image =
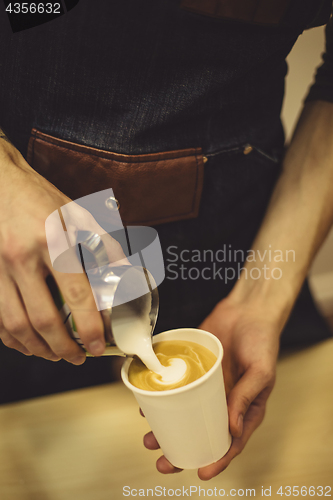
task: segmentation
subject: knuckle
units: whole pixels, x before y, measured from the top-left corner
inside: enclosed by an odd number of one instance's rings
[[[268,362],[264,363],[264,362],[259,363],[254,368],[254,372],[257,377],[261,380],[264,385],[267,385],[274,382],[276,374],[275,373],[275,367],[271,364]]]
[[[69,287],[68,287],[66,291],[67,299],[70,304],[75,306],[78,305],[84,301],[89,297],[90,291],[87,286],[84,286],[80,283],[71,283]]]
[[[52,314],[43,314],[39,313],[38,316],[35,317],[31,320],[34,327],[37,331],[48,331],[52,329],[58,323],[57,318],[57,317]]]
[[[31,238],[27,240],[22,239],[16,234],[9,232],[3,236],[2,234],[1,243],[0,254],[3,260],[8,264],[12,266],[20,264],[26,265],[29,262],[36,262],[36,255],[40,254],[41,249],[47,246],[44,226],[43,228],[41,224],[36,223],[33,228]]]
[[[243,394],[241,398],[241,403],[243,407],[243,408],[248,409],[252,402],[252,401],[248,396]]]
[[[7,318],[4,323],[5,328],[9,333],[15,337],[19,337],[23,335],[27,330],[29,327],[28,323],[25,319],[15,318]]]
[[[11,265],[19,263],[25,263],[29,258],[31,253],[28,248],[21,243],[16,240],[12,240],[10,239],[3,243],[1,249],[1,254],[4,261]]]
[[[260,371],[260,374],[263,381],[264,382],[267,384],[274,381],[275,379],[275,372],[273,368],[269,366],[263,366]]]

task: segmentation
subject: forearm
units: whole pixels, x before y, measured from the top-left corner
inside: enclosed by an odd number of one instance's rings
[[[253,244],[252,249],[257,257],[255,261],[245,263],[243,271],[230,296],[236,302],[248,301],[252,306],[264,307],[266,313],[276,320],[282,328],[290,312],[316,253],[326,236],[333,222],[333,103],[314,101],[306,104],[283,162],[283,170],[275,188],[262,224]],[[258,267],[258,259],[259,251],[261,257],[265,255],[263,261],[259,260],[261,268],[266,265],[266,272],[261,274],[260,279],[250,279],[251,268]],[[271,273],[274,268],[278,268],[282,271],[275,271],[275,280]]]

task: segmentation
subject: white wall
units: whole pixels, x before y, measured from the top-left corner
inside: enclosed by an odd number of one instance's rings
[[[282,116],[288,140],[291,136],[292,131],[301,108],[302,102],[313,79],[315,69],[321,62],[321,54],[324,49],[324,27],[309,30],[304,32],[299,38],[288,58],[289,70],[286,83],[286,94],[283,109]],[[329,316],[333,314],[333,229],[331,231],[319,252],[314,262],[310,272],[310,285],[319,306],[325,315]]]

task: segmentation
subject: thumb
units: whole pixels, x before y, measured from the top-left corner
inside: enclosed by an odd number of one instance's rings
[[[265,387],[265,381],[258,370],[250,369],[245,373],[234,387],[229,394],[228,399],[229,420],[230,424],[230,431],[233,437],[240,438],[243,431],[243,420],[248,409],[251,404],[262,391]]]

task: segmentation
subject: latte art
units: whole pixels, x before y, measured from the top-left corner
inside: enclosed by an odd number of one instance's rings
[[[187,341],[176,340],[164,341],[156,343],[153,347],[158,359],[163,366],[168,368],[167,372],[169,376],[163,376],[150,370],[138,359],[133,359],[128,372],[128,378],[130,383],[140,389],[151,391],[162,391],[179,388],[197,380],[211,369],[215,363],[217,358],[210,350],[196,343]]]

